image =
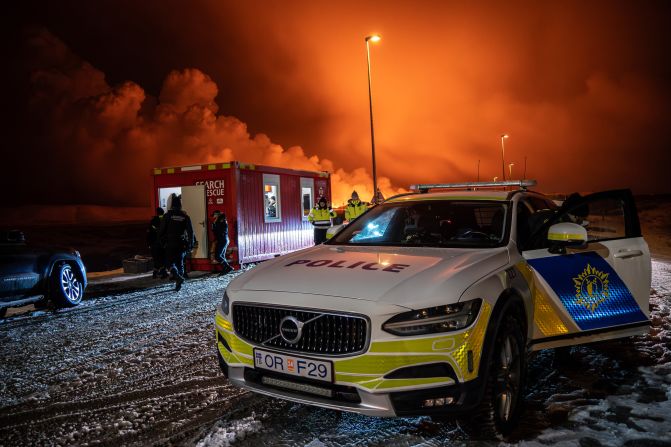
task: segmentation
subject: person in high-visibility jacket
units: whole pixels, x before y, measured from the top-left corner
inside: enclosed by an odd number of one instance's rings
[[[314,227],[314,241],[316,246],[326,241],[326,235],[328,230],[331,225],[331,219],[337,216],[336,214],[331,208],[327,206],[327,202],[325,198],[321,197],[318,202],[318,203],[310,212],[308,216],[308,220]]]
[[[353,191],[350,199],[345,209],[345,219],[350,222],[357,218],[362,214],[368,209],[368,204],[360,201],[357,191]]]

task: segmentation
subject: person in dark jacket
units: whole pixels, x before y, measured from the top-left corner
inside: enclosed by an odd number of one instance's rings
[[[179,292],[184,281],[184,260],[186,253],[193,248],[194,235],[192,225],[190,218],[182,209],[181,200],[181,196],[174,196],[172,199],[171,209],[165,214],[162,220],[159,232],[159,238],[164,243],[167,264],[175,278],[176,285],[175,290]]]
[[[214,234],[216,242],[214,256],[215,262],[222,264],[222,268],[221,275],[225,275],[234,269],[228,264],[226,257],[226,251],[229,243],[228,230],[228,225],[225,213],[216,210],[213,214],[215,219],[212,225],[212,230]]]
[[[147,230],[147,243],[150,249],[154,265],[152,278],[156,278],[159,276],[162,278],[167,278],[167,273],[166,271],[164,250],[158,235],[164,213],[163,207],[156,207],[156,215],[152,217]]]

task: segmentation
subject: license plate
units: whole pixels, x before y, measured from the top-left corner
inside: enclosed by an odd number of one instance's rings
[[[301,377],[328,382],[332,382],[332,363],[327,361],[323,361],[288,355],[256,349],[254,349],[254,366],[258,368]]]

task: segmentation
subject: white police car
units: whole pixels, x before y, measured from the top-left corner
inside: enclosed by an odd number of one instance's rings
[[[535,181],[512,181],[493,184],[417,185],[418,192],[394,197],[375,207],[337,233],[328,243],[265,262],[232,281],[216,314],[217,344],[221,368],[233,384],[267,395],[298,402],[376,416],[456,416],[483,434],[504,436],[512,431],[518,419],[525,381],[528,352],[645,333],[649,325],[650,255],[642,235],[630,190],[602,192],[567,201],[560,207],[543,195],[525,189]],[[500,191],[505,185],[520,188],[513,191]]]

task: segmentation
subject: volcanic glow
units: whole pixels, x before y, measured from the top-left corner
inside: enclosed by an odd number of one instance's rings
[[[119,14],[119,2],[47,4],[25,10],[23,23],[44,25],[23,32],[16,94],[18,112],[9,138],[8,165],[15,167],[2,186],[21,185],[9,204],[59,203],[128,206],[149,205],[150,167],[234,160],[302,169],[332,171],[335,204],[342,204],[354,188],[367,201],[372,194],[365,37],[378,30],[385,38],[370,48],[378,182],[385,197],[398,192],[410,184],[475,180],[479,170],[481,180],[511,173],[539,179],[539,190],[569,192],[632,186],[635,192],[669,192],[667,168],[671,165],[671,136],[666,125],[671,112],[670,64],[671,42],[666,21],[671,8],[664,4],[561,3],[483,4],[440,2],[398,4],[302,2],[274,3],[189,2],[188,8],[162,2],[122,2],[125,14]],[[505,160],[500,160],[503,133],[511,136],[505,140]]]

